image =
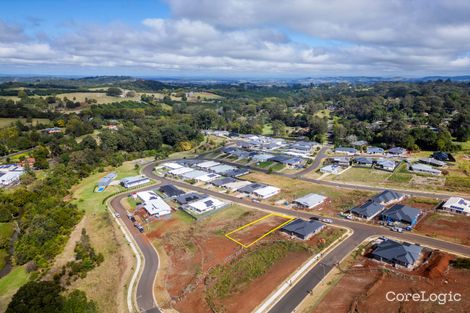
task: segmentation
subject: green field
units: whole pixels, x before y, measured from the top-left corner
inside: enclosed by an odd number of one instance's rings
[[[22,121],[23,123],[27,123],[27,122],[26,118],[0,118],[0,128],[2,128],[10,126],[16,122],[18,120]],[[47,124],[51,121],[49,119],[35,118],[34,118],[33,117],[31,125],[36,125],[39,123]]]
[[[347,182],[352,182],[373,183],[380,183],[386,181],[387,179],[392,173],[384,171],[369,168],[353,167],[343,173],[339,175],[331,175],[327,176],[327,180]]]
[[[11,298],[21,286],[28,282],[30,276],[23,267],[16,267],[6,276],[0,279],[0,312],[4,312],[6,309],[9,302]]]

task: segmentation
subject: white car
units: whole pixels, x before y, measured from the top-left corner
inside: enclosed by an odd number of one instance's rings
[[[321,220],[322,222],[332,224],[333,222],[333,220],[331,219],[325,218],[327,219],[323,219]]]
[[[116,218],[120,218],[120,214],[117,212],[114,213],[114,214]]]

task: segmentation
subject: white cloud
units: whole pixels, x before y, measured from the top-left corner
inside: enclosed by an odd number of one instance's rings
[[[370,75],[393,74],[418,75],[436,73],[465,73],[469,65],[470,39],[470,4],[466,1],[446,1],[402,0],[382,1],[368,0],[346,1],[280,0],[275,2],[266,0],[226,0],[222,1],[200,0],[168,0],[172,17],[164,19],[148,17],[138,26],[131,26],[123,23],[93,24],[73,23],[68,26],[69,31],[55,36],[45,33],[31,37],[26,36],[23,28],[0,21],[0,63],[4,65],[13,64],[48,64],[73,68],[131,68],[135,70],[172,71],[176,73],[219,73],[223,75],[235,73],[294,75],[366,74]]]

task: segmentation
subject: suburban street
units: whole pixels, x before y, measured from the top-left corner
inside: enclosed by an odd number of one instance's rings
[[[370,236],[383,236],[394,237],[400,240],[416,243],[432,248],[448,251],[456,254],[470,256],[470,247],[408,232],[402,233],[392,233],[389,229],[374,225],[337,218],[332,218],[335,225],[351,228],[354,233],[332,250],[314,266],[271,308],[270,313],[292,312],[308,294],[336,264],[350,253],[356,247]],[[124,223],[129,230],[141,251],[145,261],[143,270],[137,288],[137,302],[141,312],[155,313],[160,311],[154,301],[153,293],[155,276],[157,272],[159,263],[158,256],[146,236],[137,231],[132,222],[126,218],[126,211],[120,201],[133,192],[128,192],[119,195],[112,199],[110,203],[114,210],[120,214]],[[149,163],[142,170],[142,174],[161,183],[146,187],[140,190],[151,190],[162,184],[171,184],[183,188],[217,197],[232,202],[256,208],[264,211],[280,213],[307,219],[317,215],[307,212],[290,210],[263,203],[256,203],[246,199],[241,199],[228,194],[209,190],[183,182],[169,179],[155,175],[152,169],[161,161]],[[432,197],[437,197],[435,194],[416,192],[409,192],[413,195]],[[338,183],[338,187],[359,189],[358,186],[344,186]],[[370,191],[380,191],[384,189],[373,187],[366,187]],[[323,184],[327,182],[313,180],[313,182]],[[443,194],[438,197],[446,197]],[[233,163],[235,165],[241,167],[240,165]],[[229,164],[230,162],[223,162]]]

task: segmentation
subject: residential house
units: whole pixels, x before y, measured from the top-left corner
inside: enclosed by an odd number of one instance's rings
[[[175,199],[175,201],[181,205],[184,205],[189,203],[195,201],[208,197],[209,196],[205,194],[201,194],[194,192],[190,192],[177,196]]]
[[[253,156],[252,159],[255,162],[265,162],[274,157],[274,155],[265,153],[260,153]]]
[[[433,158],[440,161],[451,161],[450,155],[447,153],[441,151],[437,151],[432,154],[432,158]]]
[[[144,176],[136,176],[132,177],[128,177],[121,179],[121,181],[120,182],[123,187],[127,188],[131,188],[151,182],[150,181],[150,179]]]
[[[281,228],[281,231],[290,235],[290,236],[294,236],[298,238],[303,240],[307,240],[325,228],[324,224],[318,221],[313,220],[307,221],[297,218],[291,222]]]
[[[235,167],[230,165],[222,164],[221,165],[213,166],[215,167],[210,167],[209,170],[215,173],[223,175],[224,174],[227,172],[232,171],[238,169]]]
[[[149,215],[153,216],[158,217],[171,214],[171,208],[162,198],[152,191],[144,191],[138,192],[135,195],[143,201],[142,205]]]
[[[221,175],[214,173],[207,173],[207,174],[200,176],[199,176],[195,178],[197,181],[204,182],[210,182],[221,177]]]
[[[455,213],[470,216],[470,201],[459,197],[451,197],[442,205],[441,209],[451,213]]]
[[[442,167],[447,165],[446,162],[442,161],[432,158],[422,158],[418,160],[421,163],[426,164],[437,167]]]
[[[204,162],[199,163],[195,166],[197,167],[204,170],[208,169],[215,166],[220,165],[220,163],[219,162],[211,161],[206,161]]]
[[[402,156],[406,155],[407,151],[407,150],[401,147],[394,147],[388,150],[388,154],[395,156]]]
[[[228,184],[233,183],[238,181],[238,180],[232,177],[223,177],[212,181],[211,184],[217,187],[224,187]]]
[[[258,183],[252,183],[248,185],[247,185],[242,188],[238,189],[238,191],[244,193],[249,194],[251,195],[255,190],[260,189],[266,187],[266,185]]]
[[[397,166],[398,163],[397,162],[393,160],[383,159],[379,159],[375,161],[375,168],[387,171],[393,172]]]
[[[332,164],[341,165],[339,166],[348,167],[351,165],[351,157],[334,157],[329,159]]]
[[[286,162],[291,159],[291,156],[283,155],[277,155],[267,160],[270,161],[285,164],[285,162]]]
[[[166,195],[166,196],[171,198],[179,196],[185,194],[185,192],[179,189],[173,185],[169,184],[165,185],[164,185],[159,188],[159,191]]]
[[[354,146],[365,146],[369,143],[367,141],[363,140],[357,140],[359,141],[355,141],[351,143]]]
[[[416,263],[419,259],[422,251],[422,247],[418,245],[405,242],[401,243],[391,240],[387,239],[378,244],[376,248],[370,253],[371,257],[379,261],[385,262],[394,265],[402,266],[408,268],[412,268]]]
[[[383,148],[370,146],[371,147],[367,147],[366,152],[368,154],[379,154],[381,155],[385,153],[383,152],[385,152]]]
[[[371,200],[382,205],[388,205],[404,200],[406,197],[406,195],[392,190],[384,190],[384,191],[374,196]]]
[[[336,175],[340,173],[343,169],[341,166],[333,164],[325,166],[320,169],[320,172],[326,174],[326,173],[331,174],[332,174]]]
[[[372,167],[373,163],[373,159],[368,157],[357,157],[353,160],[353,164],[357,166],[366,167]]]
[[[293,201],[298,207],[307,209],[311,209],[323,203],[324,203],[327,198],[327,197],[317,194],[311,193],[309,194],[304,196]]]
[[[202,214],[205,213],[225,207],[228,203],[222,201],[216,198],[209,196],[208,197],[189,203],[184,207],[198,214]]]
[[[177,177],[181,177],[183,174],[194,171],[195,170],[189,167],[182,167],[172,170],[171,170],[166,173]]]
[[[360,218],[367,219],[365,220],[370,220],[372,219],[380,213],[385,207],[381,204],[371,200],[369,200],[363,204],[350,210],[351,213]]]
[[[251,172],[248,169],[244,168],[237,168],[239,169],[232,170],[224,173],[225,176],[234,177],[239,177],[247,174]]]
[[[208,172],[199,170],[191,170],[193,171],[186,172],[182,174],[181,175],[182,178],[188,180],[190,180],[195,179],[195,180],[199,177],[205,176],[205,175],[209,174]]]
[[[413,226],[416,224],[418,219],[421,214],[421,210],[415,208],[400,204],[395,204],[390,208],[381,213],[381,220],[388,222],[386,223],[393,222],[398,222],[406,224]]]
[[[260,188],[253,191],[253,194],[258,197],[262,199],[267,199],[277,194],[281,191],[280,188],[272,186],[266,186],[261,188]]]
[[[232,191],[238,191],[238,190],[251,184],[253,184],[249,181],[245,181],[242,180],[238,181],[226,184],[224,187],[229,190]]]
[[[101,192],[105,190],[105,188],[107,188],[114,178],[115,179],[117,176],[117,174],[113,172],[111,172],[99,180],[97,184],[97,188],[94,190],[97,192]]]
[[[419,163],[415,163],[410,165],[410,170],[414,172],[432,175],[438,176],[442,174],[441,170],[436,169],[431,166],[424,164]]]
[[[341,153],[349,155],[354,155],[358,153],[357,149],[349,147],[338,147],[333,151],[336,153]]]

